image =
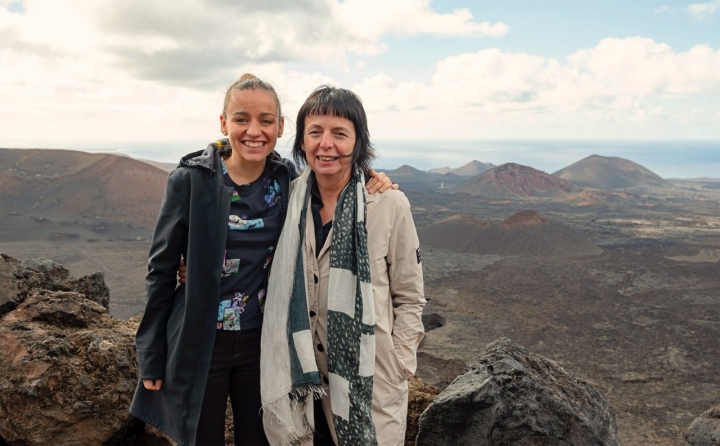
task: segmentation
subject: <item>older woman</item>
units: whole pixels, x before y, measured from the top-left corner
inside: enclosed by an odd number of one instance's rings
[[[363,107],[357,96],[347,90],[324,86],[313,92],[301,108],[297,120],[297,135],[293,150],[294,158],[310,167],[293,184],[286,222],[279,242],[269,285],[261,347],[261,389],[266,433],[271,444],[305,443],[351,445],[403,445],[407,410],[407,380],[416,370],[416,352],[424,333],[420,314],[425,303],[418,240],[408,201],[402,192],[391,190],[380,196],[369,196],[363,192],[364,172],[374,157]],[[313,404],[313,397],[321,398],[319,404]]]

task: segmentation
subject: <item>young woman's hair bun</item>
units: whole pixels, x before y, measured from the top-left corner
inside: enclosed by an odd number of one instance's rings
[[[258,78],[254,75],[250,73],[245,73],[237,80],[240,82],[242,82],[251,79],[256,79]]]

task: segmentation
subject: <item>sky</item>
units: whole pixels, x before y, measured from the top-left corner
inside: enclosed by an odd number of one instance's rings
[[[303,100],[318,85],[331,84],[353,90],[364,100],[373,139],[387,147],[385,159],[397,164],[461,163],[463,156],[498,163],[497,154],[519,146],[502,141],[576,141],[572,147],[592,142],[645,141],[706,141],[699,176],[714,176],[707,166],[720,167],[720,153],[714,159],[710,147],[720,148],[720,0],[699,1],[651,0],[462,0],[267,0],[0,0],[0,147],[87,148],[134,148],[152,159],[170,161],[217,138],[224,90],[240,75],[248,71],[276,86],[290,127]],[[541,144],[507,156],[558,159],[557,168],[585,152]],[[663,149],[681,159],[688,146],[680,143]],[[468,141],[477,141],[477,154],[468,149]],[[694,171],[663,171],[692,177]],[[399,149],[410,140],[414,150]],[[653,158],[647,148],[637,151]],[[416,159],[402,160],[412,152]],[[480,150],[492,146],[495,153]]]

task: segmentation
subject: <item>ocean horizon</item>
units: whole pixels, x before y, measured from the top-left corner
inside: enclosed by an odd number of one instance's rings
[[[625,158],[644,166],[664,178],[720,178],[720,140],[519,140],[375,140],[373,144],[378,154],[373,167],[391,170],[406,164],[423,171],[443,167],[456,168],[475,160],[496,165],[511,162],[532,167],[548,173],[553,173],[590,155]],[[95,153],[118,153],[136,158],[161,162],[174,163],[187,153],[203,149],[209,142],[196,140],[151,142],[140,141],[124,142],[98,141],[64,141],[53,143],[28,140],[0,140],[0,147],[22,149],[28,148],[77,150]],[[292,138],[278,141],[277,151],[283,156],[289,157],[292,145]]]

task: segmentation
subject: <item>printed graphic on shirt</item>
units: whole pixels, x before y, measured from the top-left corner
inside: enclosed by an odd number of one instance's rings
[[[279,203],[281,199],[280,194],[280,188],[279,184],[277,180],[273,180],[271,185],[271,178],[263,178],[263,184],[267,189],[267,193],[264,198],[266,203],[271,207]]]
[[[262,219],[256,219],[248,220],[246,215],[239,216],[235,215],[230,215],[228,223],[230,230],[239,230],[260,229],[264,227],[264,223]]]
[[[221,277],[228,277],[232,275],[236,275],[239,271],[240,259],[225,259],[224,265]]]
[[[223,176],[223,184],[234,192],[226,199],[230,202],[224,260],[222,264],[221,272],[219,305],[216,323],[219,330],[243,330],[260,328],[262,324],[264,305],[267,294],[267,274],[271,267],[276,244],[281,230],[283,219],[283,190],[279,185],[283,182],[274,178],[276,171],[272,163],[267,163],[265,171],[255,180],[247,184],[236,184],[226,172]]]
[[[245,306],[250,297],[249,295],[242,295],[244,294],[236,291],[235,296],[232,300],[225,300],[220,303],[219,308],[217,328],[219,329],[235,331],[241,330],[240,316],[245,310]]]

